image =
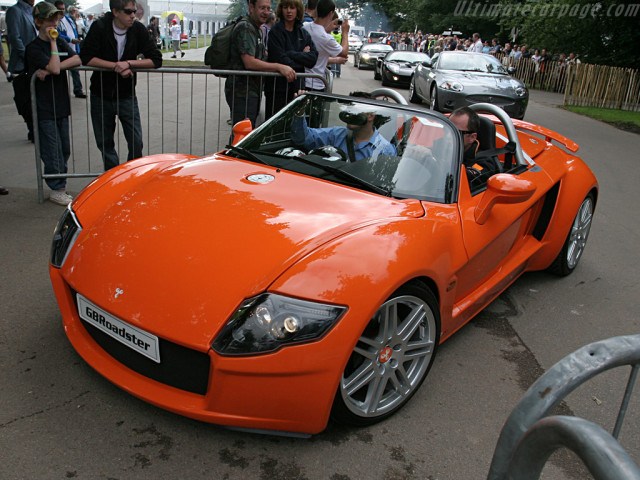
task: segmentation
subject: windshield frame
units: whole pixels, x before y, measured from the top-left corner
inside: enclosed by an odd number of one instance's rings
[[[367,43],[363,44],[360,50],[363,53],[371,52],[376,53],[387,53],[395,51],[390,45],[378,43]]]
[[[479,54],[468,52],[442,52],[438,59],[438,70],[463,71],[508,75],[506,68],[493,56],[485,54]],[[455,62],[454,67],[450,64]],[[487,68],[488,65],[493,68]]]
[[[420,63],[426,61],[431,61],[431,57],[427,54],[421,52],[405,51],[394,50],[385,56],[385,61],[398,61],[410,63]],[[396,58],[392,58],[396,53],[398,56],[407,55],[414,57],[416,59],[408,60],[400,59]]]
[[[375,193],[388,192],[391,197],[401,199],[414,199],[443,204],[453,203],[457,200],[462,158],[461,138],[455,127],[445,115],[431,110],[383,101],[317,92],[307,92],[296,98],[273,117],[238,142],[237,146],[245,149],[273,168],[287,170],[334,183]],[[300,109],[305,102],[312,102],[317,105],[334,109],[333,118],[337,108],[347,105],[353,105],[365,111],[371,106],[378,116],[386,114],[394,117],[379,128],[378,133],[388,140],[397,133],[395,125],[400,123],[401,119],[412,119],[410,126],[406,131],[413,132],[416,120],[422,125],[417,131],[419,136],[420,128],[441,128],[443,141],[432,146],[434,150],[415,142],[409,133],[404,140],[405,144],[401,155],[390,156],[379,153],[356,162],[327,160],[294,142],[292,131],[295,111]],[[314,171],[312,166],[303,169],[298,164],[309,164],[313,162],[295,161],[296,156],[288,157],[276,154],[282,147],[300,149],[305,155],[305,160],[311,159],[318,164]],[[344,175],[334,175],[325,165],[346,170]],[[422,181],[421,186],[411,190],[395,188]],[[347,175],[359,175],[360,182],[348,181]],[[341,126],[346,124],[334,121],[326,126]],[[377,188],[368,189],[363,186],[369,183]],[[421,174],[410,173],[412,168]],[[244,161],[255,161],[243,156]],[[428,165],[438,165],[435,170]],[[402,139],[396,137],[397,142],[402,143]]]

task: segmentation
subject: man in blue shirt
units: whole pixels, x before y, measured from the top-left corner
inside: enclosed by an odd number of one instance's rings
[[[307,0],[305,11],[303,17],[303,23],[314,22],[315,18],[317,14],[317,8],[318,0]]]
[[[75,52],[79,54],[80,50],[79,47],[80,41],[77,28],[76,19],[78,12],[77,8],[71,5],[68,10],[69,14],[65,14],[65,6],[63,0],[58,0],[53,3],[61,12],[62,16],[57,29],[60,35]],[[76,70],[70,70],[73,86],[73,92],[76,98],[86,98],[86,95],[83,91],[83,86],[81,82],[80,73]]]
[[[294,143],[310,150],[327,145],[337,147],[347,154],[348,160],[352,162],[379,155],[397,155],[396,148],[378,132],[374,125],[376,118],[375,112],[367,112],[360,108],[360,112],[352,107],[339,113],[339,118],[346,123],[346,127],[312,128],[308,126],[305,118],[301,116],[294,117],[291,129],[291,138]]]

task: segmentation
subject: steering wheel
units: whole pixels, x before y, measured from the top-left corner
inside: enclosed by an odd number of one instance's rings
[[[275,152],[275,154],[290,157],[297,157],[306,155],[306,152],[298,148],[294,147],[285,147]]]

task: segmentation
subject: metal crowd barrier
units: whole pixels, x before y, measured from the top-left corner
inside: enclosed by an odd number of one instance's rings
[[[228,70],[213,70],[206,68],[171,68],[164,67],[157,69],[136,69],[137,79],[136,93],[142,129],[143,156],[164,153],[186,153],[199,156],[221,150],[227,144],[231,133],[230,114],[225,97],[225,77],[260,77],[262,85],[266,77],[281,77],[280,73]],[[83,66],[72,69],[81,72],[81,79],[88,96],[86,100],[75,99],[70,91],[71,109],[69,125],[71,153],[68,163],[68,172],[63,174],[43,174],[37,115],[37,102],[35,84],[38,80],[35,73],[31,80],[31,105],[33,120],[38,199],[41,204],[44,200],[43,180],[61,178],[69,179],[98,177],[104,171],[103,156],[96,146],[90,111],[90,73],[97,71],[112,72],[109,70]],[[122,164],[127,158],[127,141],[118,119],[116,121],[115,146]],[[297,73],[298,78],[317,78],[323,82],[326,91],[332,92],[332,75],[327,70],[327,76]],[[265,98],[261,94],[261,111],[257,124],[263,122]],[[68,83],[71,89],[72,83],[70,77]]]
[[[617,441],[625,418],[640,365],[640,334],[610,338],[584,346],[558,362],[532,385],[509,417],[503,428],[494,453],[487,480],[537,480],[549,456],[558,448],[566,448],[574,452],[583,462],[595,480],[640,480],[640,468]],[[562,416],[548,416],[563,399],[581,385],[599,374],[617,367],[632,366],[612,434],[591,422],[581,418]]]

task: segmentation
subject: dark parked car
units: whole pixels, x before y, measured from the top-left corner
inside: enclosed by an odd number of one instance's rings
[[[505,110],[512,118],[523,119],[528,103],[529,93],[525,83],[510,76],[510,72],[495,57],[485,54],[453,51],[435,54],[430,67],[420,64],[416,68],[410,84],[410,101],[414,103],[429,102],[432,109],[442,112],[450,112],[459,107],[479,103],[488,103],[496,105]]]
[[[378,59],[375,68],[374,78],[378,80],[382,79],[382,85],[390,85],[392,84],[405,86],[409,86],[413,72],[417,65],[426,63],[430,64],[431,59],[427,54],[418,52],[406,51],[392,51],[385,56]]]
[[[372,43],[370,44],[365,44],[358,50],[354,54],[354,66],[360,69],[365,68],[363,67],[375,68],[376,63],[378,58],[384,57],[389,52],[393,51],[393,48],[389,45],[377,43]]]

